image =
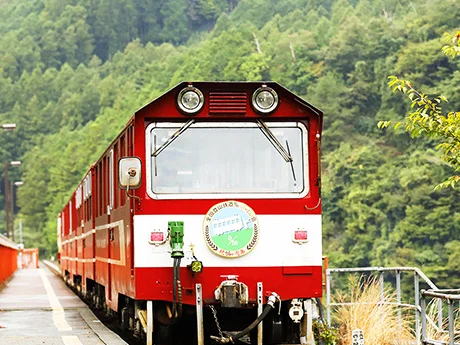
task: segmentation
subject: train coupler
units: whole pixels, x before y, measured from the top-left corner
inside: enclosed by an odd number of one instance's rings
[[[257,327],[262,321],[270,312],[271,310],[275,308],[275,303],[277,302],[282,303],[279,295],[274,292],[268,297],[267,304],[260,315],[248,326],[244,330],[236,332],[223,332],[220,327],[214,307],[210,306],[213,312],[216,323],[220,336],[211,336],[211,340],[212,339],[221,344],[236,343],[234,342],[246,335]],[[258,341],[258,344],[261,344],[261,341]]]
[[[248,304],[248,287],[243,283],[237,281],[237,276],[233,275],[228,275],[226,280],[222,281],[219,287],[215,290],[214,295],[216,300],[221,302],[221,306],[227,308],[238,308]]]

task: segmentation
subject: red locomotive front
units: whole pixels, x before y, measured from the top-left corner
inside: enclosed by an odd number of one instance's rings
[[[299,342],[301,337],[311,337],[312,300],[321,297],[322,281],[320,169],[321,112],[276,83],[257,83],[198,82],[180,84],[138,111],[104,154],[93,166],[60,216],[61,258],[64,275],[98,306],[105,306],[119,314],[123,328],[131,328],[144,335],[148,344],[191,343],[190,334],[197,332],[196,342],[203,345],[212,334],[215,341],[224,343],[246,338],[255,344],[273,344],[283,342]]]

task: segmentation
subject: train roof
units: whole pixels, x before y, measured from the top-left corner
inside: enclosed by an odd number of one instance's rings
[[[246,82],[247,81],[239,82],[207,81],[191,82],[183,81],[136,111],[135,116],[147,113],[156,106],[161,103],[170,101],[169,99],[172,95],[175,99],[181,90],[188,86],[192,85],[199,89],[228,92],[237,91],[254,91],[262,86],[267,86],[275,90],[279,94],[280,100],[290,100],[301,105],[306,109],[319,117],[320,124],[322,122],[323,112],[319,109],[308,102],[288,89],[276,82],[272,81]]]

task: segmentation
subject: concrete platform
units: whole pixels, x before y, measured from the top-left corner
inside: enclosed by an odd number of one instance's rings
[[[61,279],[41,264],[39,269],[31,269],[17,270],[13,278],[0,293],[0,345],[39,345],[43,344],[52,345],[128,345],[121,338],[103,325],[86,305],[69,289]]]

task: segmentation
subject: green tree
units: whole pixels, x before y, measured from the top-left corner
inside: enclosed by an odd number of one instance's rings
[[[424,135],[431,138],[435,138],[441,140],[437,147],[443,153],[442,159],[452,167],[456,171],[460,171],[460,119],[458,111],[453,111],[445,112],[442,107],[442,102],[447,102],[447,98],[442,95],[431,97],[415,89],[410,81],[393,76],[389,76],[390,80],[388,84],[395,91],[399,91],[407,95],[411,102],[411,106],[414,110],[407,115],[405,121],[396,123],[393,128],[397,129],[399,126],[404,125],[405,130],[413,136],[417,136]],[[442,49],[446,55],[454,57],[460,55],[460,30],[454,35],[446,34],[446,41],[450,44],[446,44]],[[449,186],[454,187],[460,180],[460,176],[455,174],[436,187],[445,187]],[[387,128],[391,123],[391,121],[382,121],[377,125],[381,128]]]

